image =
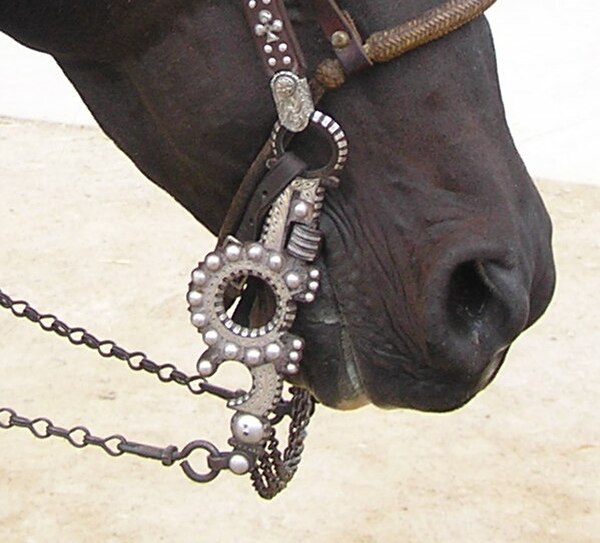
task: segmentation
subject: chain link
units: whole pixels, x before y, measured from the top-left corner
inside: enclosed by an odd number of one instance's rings
[[[291,387],[292,398],[289,403],[290,410],[289,414],[291,419],[288,432],[288,442],[283,454],[279,449],[279,443],[273,430],[265,448],[265,454],[259,459],[257,464],[251,473],[253,485],[260,496],[265,499],[271,499],[284,490],[295,474],[299,465],[304,448],[304,442],[307,435],[306,429],[314,412],[315,401],[312,395],[306,390],[296,387]]]
[[[51,437],[57,437],[65,439],[69,444],[77,448],[84,448],[91,445],[99,448],[112,457],[118,457],[126,453],[148,459],[159,460],[165,466],[171,466],[177,461],[183,461],[181,466],[185,474],[196,482],[208,482],[217,476],[221,468],[216,469],[212,467],[218,460],[223,465],[222,459],[227,460],[228,453],[222,453],[211,443],[200,440],[190,442],[181,451],[174,445],[161,447],[134,442],[117,433],[104,438],[93,435],[87,427],[79,425],[69,429],[54,425],[48,418],[42,417],[30,419],[20,415],[10,408],[2,407],[0,411],[0,429],[21,428],[28,429],[36,438],[43,439]],[[191,467],[186,459],[196,449],[202,449],[209,453],[206,460],[209,470],[205,473],[198,473]]]
[[[31,419],[24,417],[7,407],[0,407],[0,430],[18,427],[27,429],[37,438],[60,437],[76,448],[95,446],[114,457],[129,454],[161,461],[163,465],[170,466],[179,460],[186,476],[197,482],[209,482],[228,466],[229,453],[220,451],[210,442],[198,440],[188,443],[181,451],[175,446],[160,447],[133,442],[117,433],[104,438],[93,435],[89,429],[81,425],[68,429],[54,425],[48,418],[42,417]],[[74,345],[83,345],[93,350],[104,358],[115,358],[125,361],[133,371],[143,371],[156,375],[161,382],[172,382],[186,387],[195,395],[207,393],[227,400],[237,397],[240,391],[232,391],[211,384],[200,376],[190,377],[170,363],[158,364],[139,351],[129,352],[110,340],[100,340],[81,327],[71,327],[51,314],[41,314],[26,301],[14,300],[0,289],[0,306],[11,311],[13,315],[39,325],[45,332],[52,332],[66,339]],[[259,458],[251,473],[253,485],[260,496],[270,500],[282,491],[293,477],[300,462],[306,436],[306,428],[314,411],[314,399],[308,391],[297,387],[290,387],[292,398],[287,402],[282,401],[274,412],[271,424],[275,427],[288,414],[291,419],[288,432],[287,445],[282,455],[274,428],[266,444],[264,453]],[[208,472],[198,473],[185,459],[198,448],[207,453]]]
[[[115,358],[126,362],[133,371],[143,371],[155,375],[162,382],[168,383],[172,382],[186,387],[191,392],[196,395],[206,393],[228,400],[237,396],[237,392],[228,390],[209,383],[201,376],[189,376],[170,363],[158,364],[147,357],[145,353],[139,351],[129,352],[111,340],[100,340],[83,328],[79,327],[71,327],[51,314],[42,314],[32,307],[28,302],[21,300],[14,300],[0,289],[0,306],[11,311],[14,316],[26,319],[33,323],[38,324],[44,331],[57,334],[76,346],[83,345],[96,352],[104,358]]]

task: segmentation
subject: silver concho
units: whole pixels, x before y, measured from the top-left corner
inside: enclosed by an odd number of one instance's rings
[[[242,243],[229,236],[223,247],[209,254],[193,273],[188,296],[192,322],[203,335],[205,343],[224,360],[237,360],[244,362],[249,354],[252,366],[260,359],[272,362],[280,357],[273,354],[279,351],[273,345],[279,345],[280,353],[284,352],[280,345],[282,334],[289,329],[295,317],[297,301],[303,301],[309,289],[311,270],[304,263],[279,251],[267,249],[263,244],[256,242]],[[228,312],[227,305],[231,302],[230,298],[240,295],[246,280],[251,277],[257,279],[270,289],[276,302],[274,312],[267,322],[258,327],[251,327],[235,322]],[[286,279],[291,275],[299,278],[294,284]]]
[[[278,116],[281,125],[292,132],[301,132],[308,126],[311,116],[315,110],[314,104],[307,79],[299,77],[298,75],[290,71],[279,71],[272,77],[270,85]]]

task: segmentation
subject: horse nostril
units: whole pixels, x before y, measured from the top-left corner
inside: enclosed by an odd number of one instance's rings
[[[450,327],[459,335],[466,335],[477,344],[486,339],[489,344],[482,347],[495,351],[506,345],[521,332],[526,322],[529,308],[528,295],[515,270],[492,261],[470,260],[460,264],[451,272],[446,301],[446,312]]]
[[[450,277],[447,300],[447,312],[451,326],[458,331],[467,332],[482,319],[483,314],[493,301],[493,287],[484,279],[485,275],[482,272],[483,267],[479,261],[469,261],[459,265],[452,273]]]
[[[432,363],[436,366],[458,371],[468,379],[478,379],[499,352],[507,347],[524,328],[529,312],[529,295],[518,269],[490,260],[470,259],[453,266],[446,273],[446,282],[442,279],[444,273],[438,276],[443,281],[437,284],[438,288],[442,286],[444,294],[438,297],[428,312],[429,316],[428,342]]]

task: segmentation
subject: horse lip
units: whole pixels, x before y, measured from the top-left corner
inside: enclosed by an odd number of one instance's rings
[[[321,403],[337,409],[352,409],[360,407],[370,402],[361,376],[359,363],[349,331],[328,276],[327,270],[323,267],[321,271],[321,289],[315,301],[299,310],[294,329],[305,338],[305,348],[300,377]]]
[[[509,346],[506,346],[495,353],[490,362],[483,371],[480,377],[478,384],[478,391],[482,390],[489,385],[498,373],[505,359],[509,349]]]
[[[351,386],[352,396],[344,399],[337,405],[338,409],[354,409],[365,405],[370,402],[361,377],[356,355],[351,339],[344,328],[341,335],[341,343],[346,355],[344,359],[343,367],[346,371],[346,375]]]
[[[351,340],[347,331],[337,320],[333,321],[317,318],[319,313],[315,311],[315,318],[311,313],[312,308],[303,308],[302,317],[296,321],[306,340],[305,354],[302,366],[302,378],[304,382],[322,404],[343,410],[355,409],[371,402],[367,394],[359,370],[358,364]]]

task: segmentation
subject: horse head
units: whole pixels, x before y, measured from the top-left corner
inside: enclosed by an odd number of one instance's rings
[[[376,66],[349,79],[344,87],[326,95],[319,107],[336,119],[346,132],[352,150],[338,189],[329,192],[323,212],[324,252],[318,264],[323,276],[322,291],[314,304],[301,307],[295,327],[307,340],[300,380],[326,405],[347,409],[371,402],[380,406],[442,411],[460,407],[490,382],[499,369],[513,340],[543,313],[553,292],[554,272],[550,242],[551,224],[542,202],[520,158],[507,127],[497,77],[494,48],[488,24],[483,16],[440,40],[421,47],[388,64]],[[70,8],[43,7],[37,27],[35,13],[15,1],[0,9],[0,26],[26,44],[53,54],[104,130],[150,179],[165,189],[210,230],[217,233],[241,178],[269,133],[276,113],[239,2],[153,0],[137,5],[73,2]],[[439,0],[384,1],[344,0],[343,7],[355,16],[358,28],[364,36],[411,18],[438,4]],[[322,36],[308,3],[290,0],[287,4],[310,67],[330,55],[330,45]],[[312,138],[299,138],[295,150],[308,160],[319,160]]]

